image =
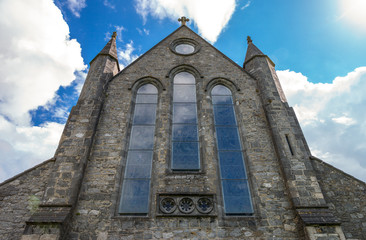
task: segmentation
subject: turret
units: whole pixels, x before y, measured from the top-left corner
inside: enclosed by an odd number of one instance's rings
[[[42,228],[47,229],[54,234],[52,239],[63,239],[63,232],[69,227],[67,224],[75,205],[80,191],[81,185],[93,142],[94,137],[103,103],[105,97],[104,88],[109,79],[118,73],[119,69],[116,46],[116,33],[113,33],[112,37],[103,49],[90,63],[90,68],[77,104],[72,108],[60,140],[59,145],[54,157],[55,161],[47,185],[41,204],[37,212],[33,214],[27,222],[25,235],[38,235],[33,239],[37,239],[43,234],[36,229]]]
[[[278,78],[275,69],[275,65],[269,57],[261,52],[253,43],[250,37],[248,37],[248,46],[243,68],[248,72],[256,79],[269,126],[269,131],[271,131],[278,159],[280,163],[291,201],[296,210],[298,217],[304,228],[305,234],[309,234],[310,225],[338,225],[339,222],[328,208],[310,159],[311,154],[293,109],[289,107]]]

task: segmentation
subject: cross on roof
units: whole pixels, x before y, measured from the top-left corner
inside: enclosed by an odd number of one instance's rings
[[[178,19],[179,23],[180,21],[182,26],[185,25],[187,24],[185,23],[189,21],[189,19],[184,16],[182,16],[182,17]]]
[[[250,36],[247,36],[247,40],[248,46],[251,42],[252,44],[252,40]]]

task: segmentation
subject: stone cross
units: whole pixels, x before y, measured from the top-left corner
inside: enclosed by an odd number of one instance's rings
[[[187,24],[185,23],[189,21],[189,19],[184,16],[182,16],[182,17],[178,19],[179,23],[180,21],[182,26],[185,25]]]
[[[252,40],[250,36],[247,36],[247,40],[248,46],[251,42],[252,44]]]

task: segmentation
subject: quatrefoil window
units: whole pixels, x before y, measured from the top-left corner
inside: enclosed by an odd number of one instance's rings
[[[208,198],[200,198],[197,202],[197,210],[202,213],[208,213],[212,211],[213,207],[213,205],[212,201]]]
[[[177,206],[173,198],[166,197],[168,198],[163,198],[160,202],[160,208],[162,212],[169,214],[174,212],[177,207]]]

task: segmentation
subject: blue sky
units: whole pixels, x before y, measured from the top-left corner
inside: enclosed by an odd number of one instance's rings
[[[118,32],[117,47],[121,67],[126,66],[179,27],[178,17],[184,15],[190,18],[189,27],[207,40],[238,64],[242,65],[246,50],[246,36],[250,35],[255,45],[271,58],[276,64],[276,69],[290,105],[294,107],[313,155],[362,180],[366,181],[366,98],[364,93],[366,89],[366,0],[314,0],[302,1],[280,0],[276,1],[254,0],[180,0],[135,0],[131,1],[103,0],[26,0],[1,0],[0,5],[0,102],[0,182],[53,156],[70,109],[75,104],[87,72],[88,64],[104,46],[114,30]]]

